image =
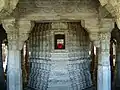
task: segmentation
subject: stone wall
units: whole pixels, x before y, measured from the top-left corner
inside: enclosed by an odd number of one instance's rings
[[[29,56],[30,70],[30,74],[29,79],[28,86],[33,88],[37,90],[81,90],[89,87],[92,85],[90,71],[90,67],[89,48],[89,36],[87,32],[82,28],[80,23],[79,22],[69,23],[71,22],[65,23],[59,22],[56,22],[52,23],[36,23],[36,24],[32,32],[28,41],[29,45]],[[65,36],[65,49],[59,49],[59,50],[54,48],[54,35],[56,34],[64,34]]]

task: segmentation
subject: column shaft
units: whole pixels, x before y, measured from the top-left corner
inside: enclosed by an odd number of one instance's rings
[[[116,53],[116,80],[115,81],[116,87],[120,87],[120,44],[117,44]]]
[[[98,69],[97,73],[98,71],[97,80],[97,90],[111,90],[111,75],[110,60],[110,53],[109,55],[110,49],[110,33],[101,33],[100,36],[100,49],[99,56],[98,65]]]
[[[0,90],[5,90],[5,84],[4,71],[3,66],[2,53],[2,41],[0,39]]]
[[[21,63],[21,52],[18,50],[8,50],[8,60],[7,75],[7,90],[22,90],[22,78]]]
[[[7,66],[8,64],[7,69],[7,90],[22,90],[22,77],[21,62],[21,51],[19,50],[22,50],[24,42],[24,41],[28,39],[29,34],[32,29],[32,28],[34,25],[33,23],[33,26],[31,21],[29,21],[23,20],[25,21],[20,20],[16,20],[16,18],[10,17],[9,18],[2,21],[2,24],[5,30],[6,30],[8,43],[8,48],[9,46],[8,53],[8,61]]]

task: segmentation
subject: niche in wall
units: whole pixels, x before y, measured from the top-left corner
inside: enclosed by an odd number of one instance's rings
[[[54,43],[54,49],[65,49],[65,35],[63,34],[55,34],[54,39],[55,40]]]

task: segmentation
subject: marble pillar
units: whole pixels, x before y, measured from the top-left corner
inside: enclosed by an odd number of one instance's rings
[[[0,90],[5,90],[6,89],[6,85],[4,75],[4,71],[3,64],[2,51],[2,43],[5,38],[6,40],[6,35],[5,31],[2,26],[1,24],[0,26]]]
[[[3,23],[3,26],[7,33],[8,45],[8,56],[7,71],[7,90],[22,90],[22,77],[21,62],[21,51],[23,47],[25,40],[27,40],[29,33],[31,29],[31,22],[29,21],[16,21],[15,18],[10,18],[6,20],[5,20],[1,23]]]
[[[8,67],[7,74],[7,90],[22,90],[22,77],[21,62],[21,51],[16,49],[9,49],[8,52],[8,65],[7,69]]]
[[[115,85],[116,87],[120,87],[120,44],[117,44],[116,49],[116,74]]]
[[[105,33],[101,33],[99,34],[100,48],[99,56],[98,63],[97,78],[97,90],[111,90],[111,75],[110,60],[110,32],[103,32]]]
[[[21,61],[21,51],[22,45],[20,48],[20,43],[19,39],[20,40],[19,38],[18,29],[14,28],[14,31],[10,30],[12,31],[7,31],[8,46],[8,55],[7,70],[7,90],[22,90],[22,76]]]
[[[5,84],[4,71],[3,66],[2,53],[2,40],[0,40],[0,90],[5,90]]]
[[[91,41],[93,41],[95,42],[93,43],[98,45],[95,47],[99,48],[98,62],[97,73],[97,90],[111,90],[111,74],[110,59],[110,44],[111,30],[113,29],[114,25],[114,23],[112,19],[102,19],[99,21],[100,20],[96,20],[96,23],[94,20],[91,21],[94,21],[95,22],[91,23],[90,24],[91,20],[86,20],[85,21],[85,26],[83,27],[86,27],[90,35]]]

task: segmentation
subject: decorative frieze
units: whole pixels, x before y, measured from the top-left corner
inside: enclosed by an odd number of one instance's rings
[[[29,0],[29,2],[25,1],[20,1],[17,6],[17,7],[14,11],[14,15],[16,16],[17,14],[17,17],[22,16],[23,16],[27,17],[25,16],[30,12],[32,13],[28,15],[28,16],[32,14],[32,18],[35,18],[38,13],[41,13],[39,14],[40,16],[43,15],[41,16],[48,14],[46,15],[50,15],[50,18],[52,14],[52,16],[56,16],[57,15],[58,17],[62,15],[63,15],[63,16],[67,14],[68,18],[69,17],[69,13],[71,18],[71,14],[74,19],[75,18],[77,17],[74,17],[74,14],[79,15],[83,15],[87,13],[88,15],[88,12],[90,16],[90,14],[93,15],[97,15],[96,4],[95,2],[92,2],[92,0],[73,0],[75,1],[71,0],[70,1],[68,0],[58,0],[60,1],[56,0],[53,1],[49,0],[43,0],[45,1],[41,0],[43,1],[39,0],[34,0],[36,1]],[[18,15],[19,12],[19,16]],[[34,17],[33,15],[34,13]],[[68,19],[67,17],[66,19]]]

